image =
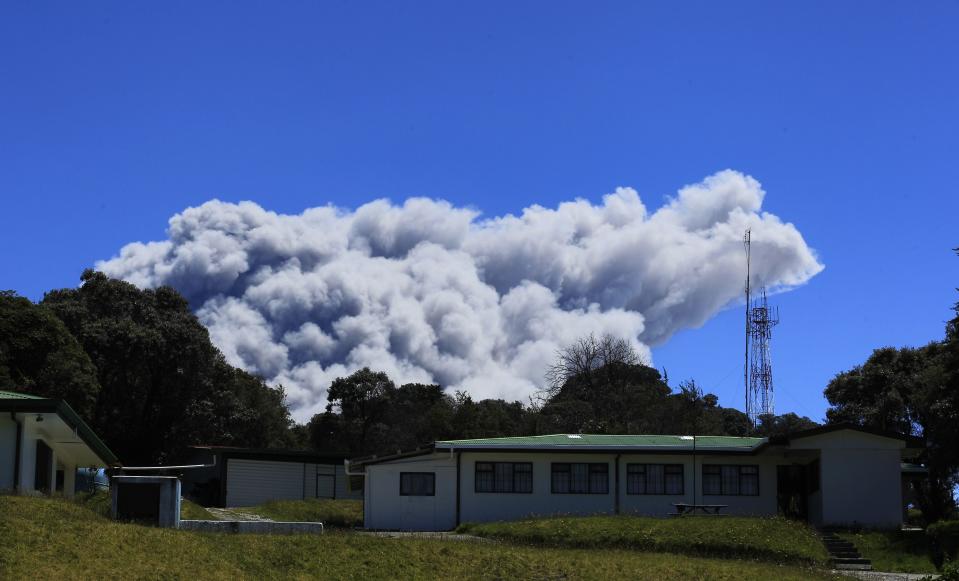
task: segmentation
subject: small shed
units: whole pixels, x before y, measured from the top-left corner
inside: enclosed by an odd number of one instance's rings
[[[311,451],[276,449],[260,449],[214,446],[195,446],[190,448],[188,462],[192,464],[215,464],[211,467],[189,471],[183,475],[183,494],[206,506],[234,507],[253,506],[274,500],[298,500],[316,498],[339,499],[362,499],[362,489],[352,489],[344,468],[344,457],[340,455],[327,455]]]

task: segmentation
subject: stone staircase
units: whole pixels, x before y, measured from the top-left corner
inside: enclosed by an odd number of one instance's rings
[[[843,539],[836,535],[833,531],[824,530],[819,532],[822,540],[830,556],[831,561],[836,570],[851,570],[868,571],[872,570],[871,560],[863,558],[852,542]]]

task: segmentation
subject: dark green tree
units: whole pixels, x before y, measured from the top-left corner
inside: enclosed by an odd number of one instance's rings
[[[798,415],[794,413],[790,412],[782,415],[764,415],[759,418],[759,425],[752,435],[768,437],[781,436],[786,436],[792,433],[817,427],[819,424],[807,417]]]
[[[281,390],[270,388],[260,379],[229,366],[211,342],[207,331],[191,312],[185,299],[170,287],[143,290],[90,269],[82,274],[80,288],[51,291],[44,298],[41,305],[56,315],[79,342],[96,367],[100,388],[91,420],[94,428],[125,464],[147,464],[163,462],[189,444],[212,443],[261,446],[282,444],[291,424]]]
[[[88,419],[92,416],[100,389],[95,366],[66,326],[48,309],[10,291],[0,291],[0,389],[28,392],[37,395],[65,400],[83,417]]]
[[[454,399],[446,394],[440,385],[430,384],[408,383],[401,386],[391,393],[391,400],[388,407],[388,423],[390,427],[389,442],[395,442],[397,447],[405,450],[428,444],[436,440],[452,438],[455,434],[454,423]]]
[[[364,368],[345,378],[338,378],[333,381],[327,393],[327,413],[337,412],[340,416],[349,454],[353,456],[359,456],[381,452],[390,446],[387,437],[390,429],[387,424],[389,405],[396,388],[394,384],[385,373]]]
[[[950,514],[954,508],[952,492],[957,482],[956,474],[959,469],[959,449],[954,445],[959,439],[959,404],[955,381],[956,369],[951,353],[954,337],[948,336],[944,343],[935,342],[920,348],[884,348],[875,350],[864,364],[837,375],[826,388],[825,395],[831,406],[827,411],[827,422],[832,423],[846,422],[866,427],[921,437],[926,441],[926,447],[920,460],[927,465],[929,473],[918,493],[918,500],[925,520],[933,522]]]
[[[527,408],[521,402],[510,402],[500,399],[488,399],[475,401],[465,392],[459,391],[454,396],[453,430],[452,439],[466,439],[528,435],[534,432],[533,420]]]
[[[551,432],[620,433],[648,433],[659,424],[663,405],[671,390],[657,370],[647,366],[627,341],[606,335],[598,338],[591,334],[561,349],[546,374],[547,388],[541,397],[539,431]]]

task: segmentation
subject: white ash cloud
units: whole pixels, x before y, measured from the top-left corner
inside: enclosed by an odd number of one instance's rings
[[[756,179],[728,169],[682,189],[667,204],[650,214],[635,190],[621,187],[596,204],[579,199],[551,208],[531,206],[518,215],[481,219],[477,210],[455,207],[444,201],[415,198],[398,205],[379,199],[352,211],[327,206],[308,209],[297,215],[279,215],[250,202],[235,204],[214,200],[171,217],[167,241],[127,244],[115,258],[97,263],[97,269],[145,288],[172,284],[188,298],[229,362],[284,385],[295,417],[301,421],[324,408],[330,381],[364,366],[387,372],[395,381],[437,382],[451,389],[466,389],[475,397],[523,399],[543,385],[543,372],[557,348],[591,332],[629,338],[641,354],[683,328],[699,326],[741,295],[744,267],[743,230],[753,228],[754,283],[781,290],[803,284],[823,268],[795,226],[760,210],[764,193]]]

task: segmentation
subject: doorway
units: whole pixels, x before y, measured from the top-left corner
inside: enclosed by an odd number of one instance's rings
[[[777,470],[777,504],[779,514],[787,518],[806,521],[808,517],[808,497],[806,473],[806,467],[802,465],[778,465]]]

